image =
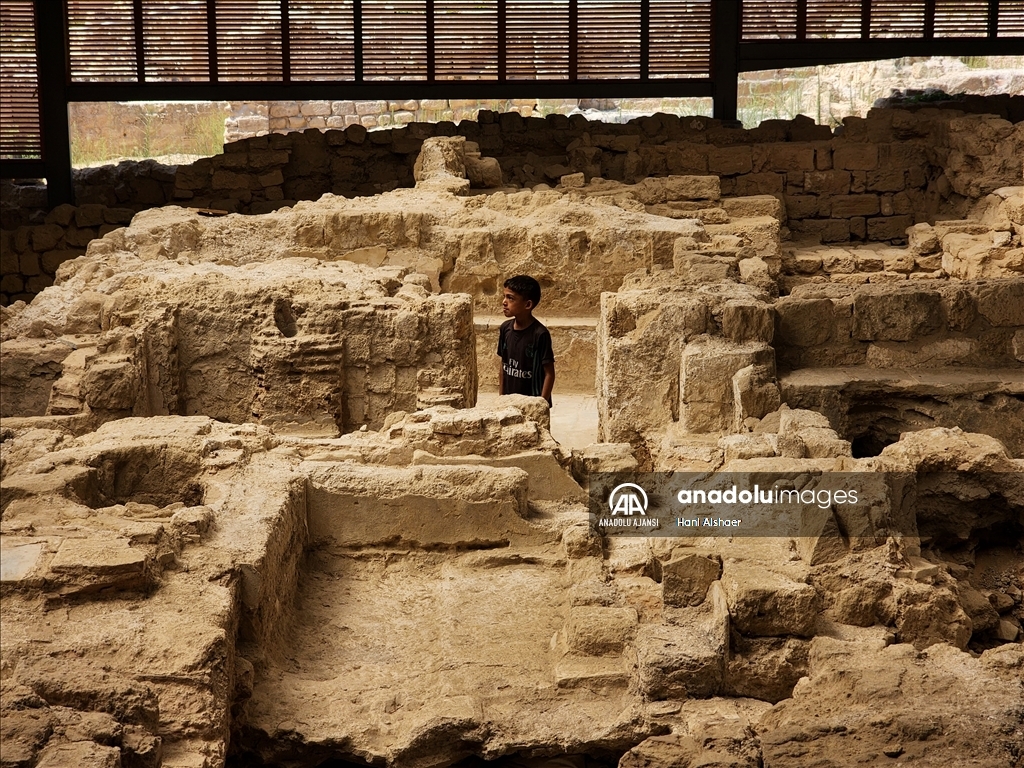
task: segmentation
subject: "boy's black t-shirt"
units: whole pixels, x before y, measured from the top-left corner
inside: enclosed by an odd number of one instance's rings
[[[515,319],[511,318],[500,326],[497,353],[502,359],[503,390],[504,394],[522,394],[530,396],[541,396],[544,379],[544,364],[554,362],[551,338],[549,331],[541,322],[535,319],[527,328],[520,330],[514,328]]]

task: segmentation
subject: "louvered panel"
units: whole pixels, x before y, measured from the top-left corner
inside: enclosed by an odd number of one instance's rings
[[[988,33],[988,0],[936,0],[935,4],[934,27],[934,34],[935,38],[944,37],[986,37]]]
[[[743,0],[742,9],[741,35],[743,40],[764,39],[788,39],[796,37],[797,23],[797,0]]]
[[[147,81],[208,81],[210,77],[207,7],[206,0],[179,0],[173,3],[162,0],[143,0],[142,6],[145,77]]]
[[[498,58],[498,0],[435,0],[434,34],[435,38],[435,77],[439,80],[454,80],[469,79],[492,80],[497,78]]]
[[[638,79],[640,74],[640,0],[620,0],[616,3],[605,0],[578,0],[578,14],[577,75],[579,79]]]
[[[569,0],[506,0],[506,75],[508,79],[567,79],[569,60]]]
[[[353,0],[290,0],[289,15],[291,77],[292,81],[350,80],[354,78],[354,37]]]
[[[711,0],[650,0],[649,75],[652,79],[678,77],[707,77],[710,73],[711,21]]]
[[[1002,38],[1019,37],[1024,37],[1024,1],[1012,1],[1002,0],[999,7],[997,30],[997,36]]]
[[[68,0],[68,33],[71,82],[138,82],[135,42],[133,0]]]
[[[34,9],[31,0],[0,0],[0,156],[4,159],[39,159],[42,153]]]
[[[806,38],[825,38],[830,39],[859,38],[861,34],[862,0],[807,0],[806,23]]]
[[[875,0],[871,3],[870,38],[920,38],[924,35],[925,0]]]
[[[223,81],[279,81],[283,79],[282,60],[281,5],[279,0],[216,0],[217,58],[218,78]]]
[[[426,35],[426,0],[362,0],[363,56],[364,80],[412,80],[427,79]]]

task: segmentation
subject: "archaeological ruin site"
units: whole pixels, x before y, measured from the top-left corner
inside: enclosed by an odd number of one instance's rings
[[[269,133],[226,143],[221,154],[173,167],[150,161],[76,171],[72,198],[40,205],[38,189],[4,181],[2,364],[0,379],[0,767],[5,768],[844,768],[848,766],[1024,768],[1024,95],[898,98],[833,127],[802,116],[743,129],[733,118],[659,113],[613,124],[574,115],[480,111],[476,119],[369,130],[361,124]],[[552,400],[498,393],[496,357],[504,280],[523,272],[537,278],[544,292],[536,315],[552,332],[557,375]],[[945,3],[875,3],[927,8],[939,38]],[[1007,2],[975,4],[1021,22],[1024,9]],[[700,485],[747,494],[705,499],[683,494]],[[662,61],[653,42],[642,66]]]

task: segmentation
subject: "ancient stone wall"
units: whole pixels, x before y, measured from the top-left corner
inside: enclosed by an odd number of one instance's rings
[[[399,129],[368,132],[361,126],[256,137],[226,145],[224,154],[175,169],[152,162],[82,170],[76,174],[76,203],[137,210],[168,204],[261,214],[330,193],[348,196],[369,195],[413,184],[412,164],[426,137],[463,135],[499,162],[505,186],[556,185],[562,176],[574,173],[631,183],[648,176],[676,174],[719,175],[723,197],[772,194],[785,203],[783,221],[795,237],[832,242],[858,241],[903,242],[911,225],[935,220],[943,209],[962,216],[967,204],[1001,187],[1020,183],[1024,123],[933,108],[913,111],[876,109],[866,118],[851,118],[835,133],[806,119],[767,122],[752,130],[725,128],[718,120],[659,115],[616,126],[589,122],[583,115],[523,118],[519,113],[480,112],[478,121],[411,123]],[[56,264],[86,244],[94,225],[70,227],[70,212],[29,214],[19,209],[5,211],[3,299],[25,298],[49,282]]]

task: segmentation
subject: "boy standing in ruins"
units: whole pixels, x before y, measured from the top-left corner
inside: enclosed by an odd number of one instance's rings
[[[551,406],[551,395],[555,378],[554,359],[550,334],[547,328],[533,316],[533,310],[539,303],[541,296],[540,284],[533,278],[526,275],[517,275],[504,282],[502,307],[505,317],[511,318],[500,326],[497,353],[500,359],[499,395],[519,394],[544,397]]]

